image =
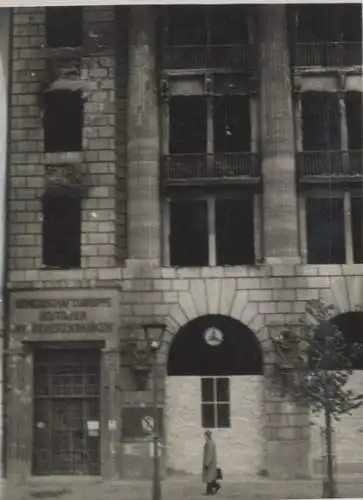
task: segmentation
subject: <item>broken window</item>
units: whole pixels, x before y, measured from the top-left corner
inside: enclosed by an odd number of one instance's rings
[[[253,264],[255,260],[254,241],[254,231],[253,200],[252,196],[240,199],[217,199],[215,203],[215,223],[216,245],[216,257],[217,265],[223,266],[228,265],[244,265]]]
[[[82,40],[83,36],[82,29],[82,7],[48,7],[46,10],[46,34],[47,46],[51,48],[70,47],[78,47],[82,45]]]
[[[346,259],[345,250],[344,209],[342,198],[331,198],[308,198],[306,205],[307,242],[308,256],[308,264],[344,264]]]
[[[208,225],[207,200],[194,200],[192,201],[174,201],[170,202],[170,262],[171,266],[182,267],[199,267],[208,265]]]
[[[82,7],[48,7],[46,10],[46,35],[47,45],[49,48],[72,47],[78,47],[82,45],[82,40],[83,36],[82,29]]]
[[[43,200],[43,264],[48,267],[65,269],[70,268],[79,268],[81,263],[81,200],[78,198],[62,197],[45,197]]]
[[[341,150],[341,145],[340,112],[339,106],[339,102],[337,94],[332,92],[317,92],[309,91],[302,94],[303,151]]]
[[[204,98],[199,96],[175,96],[171,98],[169,111],[170,117],[169,150],[171,154],[192,153],[205,153],[207,140],[207,123],[206,102]]]
[[[214,99],[214,150],[216,153],[231,152],[250,152],[251,148],[251,128],[250,117],[249,96],[221,96]]]
[[[353,252],[353,258],[355,263],[363,263],[363,197],[351,197],[351,226],[352,230]]]
[[[363,125],[362,121],[363,113],[363,93],[356,91],[352,91],[346,93],[346,113],[348,133],[348,150],[363,150]]]
[[[78,91],[71,91],[62,90],[44,93],[44,115],[43,119],[44,127],[44,144],[45,152],[63,152],[78,151],[82,150],[83,120],[83,100],[82,93]]]

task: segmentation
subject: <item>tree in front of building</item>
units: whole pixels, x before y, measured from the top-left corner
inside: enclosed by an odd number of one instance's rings
[[[325,454],[325,471],[323,483],[323,498],[332,498],[336,497],[336,484],[333,449],[333,441],[334,423],[340,420],[343,414],[349,414],[363,404],[363,395],[348,389],[347,384],[353,370],[353,360],[362,354],[362,344],[350,343],[345,339],[343,332],[339,330],[332,320],[338,314],[333,305],[325,305],[321,300],[309,302],[306,307],[306,313],[300,322],[299,328],[285,331],[282,336],[274,341],[280,359],[288,360],[285,364],[279,363],[283,386],[290,395],[308,405],[314,414],[322,414],[324,418],[323,430]]]

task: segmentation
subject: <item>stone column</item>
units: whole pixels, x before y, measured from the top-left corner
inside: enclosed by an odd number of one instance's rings
[[[0,9],[0,220],[5,221],[5,215],[6,193],[5,195],[6,183],[7,158],[8,126],[7,116],[8,110],[8,80],[9,58],[10,28],[10,9]],[[0,337],[0,457],[4,456],[3,455],[3,397],[3,387],[2,368],[3,334]],[[4,272],[3,268],[4,256],[4,248],[2,244],[0,248],[0,279],[3,280]],[[0,241],[4,243],[5,231],[5,223],[0,224]],[[0,479],[3,475],[3,462],[0,458],[1,463],[0,468]],[[0,328],[3,332],[3,326],[1,322]],[[0,286],[3,287],[3,281]]]
[[[102,359],[101,363],[102,369],[101,422],[101,475],[105,478],[117,479],[120,475],[121,436],[121,413],[119,385],[119,371],[120,365],[118,349],[108,348],[102,349]]]
[[[160,149],[159,118],[155,56],[155,9],[151,6],[134,6],[130,8],[129,33],[129,62],[127,152],[128,163],[127,200],[127,223],[128,257],[130,263],[134,261],[152,262],[157,266],[160,261],[160,214],[159,191],[159,161]]]
[[[7,355],[6,406],[6,444],[7,478],[13,483],[22,483],[31,474],[32,456],[32,432],[33,428],[32,409],[32,399],[33,357],[31,352],[29,352],[20,347],[11,349]]]
[[[260,59],[259,63],[260,73],[260,111],[263,183],[264,253],[267,262],[274,263],[294,263],[299,261],[298,225],[297,210],[297,198],[295,178],[294,117],[291,90],[291,77],[287,31],[287,25],[286,6],[281,4],[257,6],[258,18],[258,38]]]

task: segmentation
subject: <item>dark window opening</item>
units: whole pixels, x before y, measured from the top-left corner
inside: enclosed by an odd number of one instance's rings
[[[347,92],[346,97],[346,114],[347,118],[348,138],[348,150],[363,150],[363,92],[351,91],[353,92]]]
[[[362,4],[343,4],[339,6],[343,9],[342,10],[341,20],[342,24],[343,38],[345,42],[362,42]]]
[[[230,428],[230,397],[229,378],[201,378],[202,416],[202,424],[203,428]]]
[[[63,91],[58,91],[48,92],[44,94],[44,144],[45,152],[49,152],[82,151],[83,122],[83,102],[82,93],[77,91]]]
[[[302,112],[303,134],[303,151],[341,150],[341,145],[340,114],[338,97],[336,93],[328,92],[309,92],[302,93]]]
[[[82,31],[82,7],[48,7],[46,10],[46,35],[47,45],[49,48],[70,47],[78,47],[82,45],[82,40],[83,36]]]
[[[43,200],[43,264],[48,267],[59,268],[79,268],[81,263],[81,200],[78,198],[56,197],[48,197]]]
[[[247,197],[243,199],[217,199],[215,205],[216,237],[216,255],[217,265],[244,265],[253,264],[255,260],[254,229],[253,197]]]
[[[169,107],[170,118],[169,150],[171,154],[177,154],[188,153],[201,154],[206,152],[207,132],[207,122],[206,103],[205,99],[197,96],[185,97],[178,97],[171,98]]]
[[[334,4],[307,5],[299,6],[298,13],[297,38],[298,42],[341,41],[360,41],[362,38],[362,10],[360,5],[348,4],[332,5]]]
[[[207,266],[209,261],[208,254],[208,225],[207,202],[203,200],[195,201],[172,201],[170,204],[170,262],[171,266],[182,267],[194,267]]]
[[[346,348],[347,355],[351,362],[352,366],[352,370],[363,370],[363,353],[360,348],[358,354],[355,350],[355,355],[352,351],[352,344],[363,344],[363,313],[359,311],[355,312],[350,312],[338,315],[330,321],[338,328],[342,335],[344,340],[343,341]]]
[[[169,8],[168,15],[167,40],[167,45],[205,45],[207,42],[207,24],[206,9],[196,6],[174,6]]]
[[[251,148],[251,133],[250,110],[249,96],[222,96],[214,98],[214,152],[219,153],[228,152],[232,153],[241,152],[250,152]]]
[[[355,263],[363,263],[363,198],[352,197],[351,202],[351,224],[352,228],[353,250],[353,257]]]
[[[213,7],[211,11],[211,44],[214,45],[240,45],[248,43],[248,34],[247,19],[245,9],[238,6],[229,5],[227,6],[223,6]]]
[[[308,198],[306,205],[307,239],[308,257],[308,264],[344,264],[346,259],[345,250],[344,212],[343,199],[337,198],[324,198],[320,199],[314,198]]]

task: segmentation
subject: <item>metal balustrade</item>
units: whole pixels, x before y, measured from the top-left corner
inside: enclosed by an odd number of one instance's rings
[[[260,166],[257,153],[231,153],[213,154],[209,155],[205,154],[175,154],[164,156],[162,168],[162,182],[165,184],[171,184],[181,182],[209,181],[227,179],[253,180],[257,181],[261,174]]]
[[[227,69],[239,71],[251,71],[256,60],[253,56],[255,48],[251,45],[216,45],[202,46],[190,45],[174,46],[164,46],[162,64],[164,70],[197,69],[206,69],[210,70]]]
[[[340,180],[346,179],[357,180],[363,180],[363,151],[359,150],[352,150],[350,151],[317,151],[301,152],[297,154],[297,159],[296,163],[298,178],[302,180],[325,178]]]
[[[326,41],[324,42],[296,42],[294,49],[294,66],[301,67],[310,67],[314,66],[325,67],[339,67],[362,66],[362,42],[333,42]]]

